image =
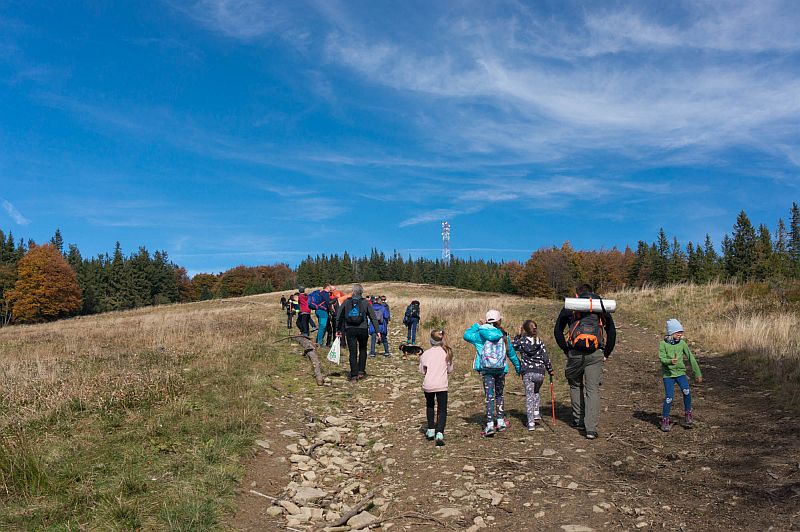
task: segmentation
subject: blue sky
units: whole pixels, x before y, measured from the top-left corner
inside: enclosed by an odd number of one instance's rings
[[[433,257],[439,254],[441,220],[450,220],[455,254],[524,260],[533,249],[570,240],[576,248],[612,247],[654,239],[660,225],[683,242],[702,239],[707,231],[718,243],[741,209],[772,228],[800,195],[800,15],[795,2],[432,2],[200,0],[135,2],[0,2],[0,228],[42,242],[58,228],[87,255],[111,250],[117,239],[128,253],[140,245],[163,250],[191,272],[223,270],[239,264],[296,263],[308,253],[368,252],[371,247]]]

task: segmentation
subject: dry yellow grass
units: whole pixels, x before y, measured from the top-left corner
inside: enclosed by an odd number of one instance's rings
[[[619,301],[621,315],[640,321],[663,332],[667,318],[678,318],[686,329],[687,336],[701,343],[706,349],[720,354],[738,356],[760,375],[775,384],[789,402],[796,404],[800,398],[797,388],[800,381],[800,315],[795,308],[782,303],[779,296],[766,285],[743,285],[719,283],[705,285],[680,284],[665,287],[623,291],[607,295]]]

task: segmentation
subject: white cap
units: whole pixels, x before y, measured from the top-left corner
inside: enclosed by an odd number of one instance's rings
[[[499,311],[493,309],[486,312],[486,322],[488,323],[492,323],[503,320],[502,319],[502,317]]]

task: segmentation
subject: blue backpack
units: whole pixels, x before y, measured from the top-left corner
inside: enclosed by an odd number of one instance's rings
[[[362,324],[366,316],[361,310],[361,305],[362,299],[357,299],[352,298],[349,300],[350,308],[346,313],[345,320],[347,325],[357,326]]]
[[[309,294],[308,299],[308,305],[311,310],[325,310],[321,306],[323,303],[322,295],[320,290],[315,290]]]
[[[481,354],[480,365],[481,369],[498,370],[505,369],[507,349],[506,346],[506,339],[504,337],[495,342],[489,341],[484,342]]]

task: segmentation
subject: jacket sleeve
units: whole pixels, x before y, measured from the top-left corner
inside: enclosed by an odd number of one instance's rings
[[[554,336],[559,349],[566,353],[570,350],[564,335],[564,330],[567,326],[569,317],[571,313],[566,309],[562,309],[556,321],[554,329]]]
[[[520,348],[521,339],[519,335],[516,335],[513,339],[511,343],[515,349],[515,350],[519,350]]]
[[[605,357],[609,357],[614,349],[616,340],[616,328],[611,314],[606,314],[605,318],[606,320],[605,328],[606,330],[606,343],[605,347],[603,351]]]
[[[420,373],[424,375],[426,374],[427,370],[427,366],[425,365],[423,357],[420,357],[419,370]]]
[[[510,341],[508,343],[508,354],[507,352],[508,357],[511,361],[517,373],[519,374],[521,370],[520,363],[513,345],[512,345]]]
[[[666,366],[672,366],[671,357],[668,352],[667,347],[667,343],[662,340],[659,344],[659,358],[662,364]]]
[[[463,338],[464,340],[474,345],[480,343],[480,336],[479,325],[476,323],[469,328],[464,332]]]
[[[542,356],[545,367],[549,374],[552,376],[554,373],[553,367],[548,354],[546,348],[542,342]]]
[[[688,346],[688,344],[684,344],[684,350],[688,357],[695,377],[703,377],[696,359],[691,351]]]
[[[344,333],[345,329],[344,311],[347,304],[346,300],[344,303],[340,304],[336,314],[336,321],[338,332]]]

